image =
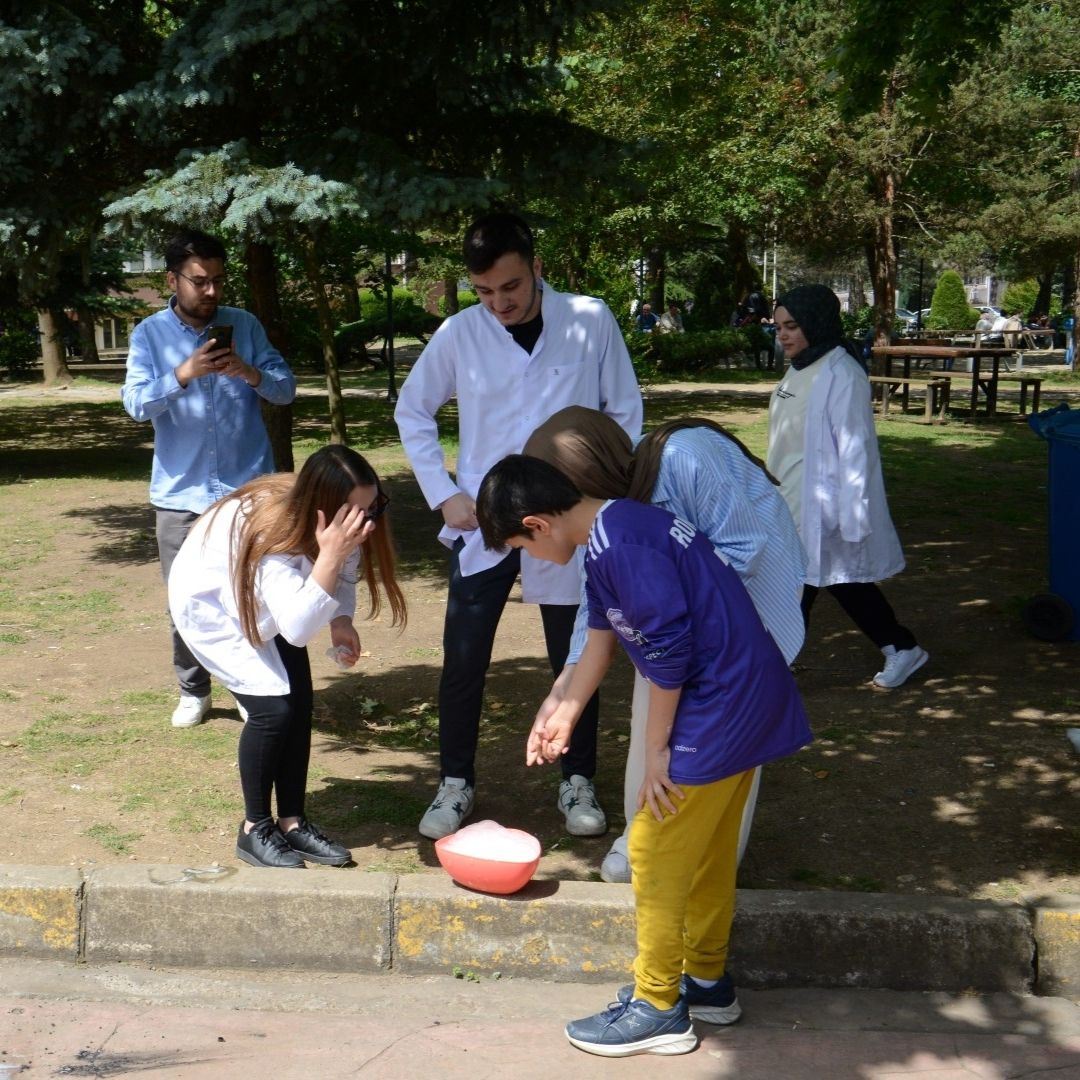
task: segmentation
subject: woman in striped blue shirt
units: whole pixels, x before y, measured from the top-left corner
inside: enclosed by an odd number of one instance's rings
[[[800,603],[807,561],[791,514],[770,475],[739,441],[708,419],[690,418],[669,422],[638,441],[636,448],[620,426],[598,411],[575,406],[559,411],[533,433],[523,451],[547,461],[563,471],[585,495],[598,498],[628,497],[662,507],[699,528],[740,576],[763,623],[790,665],[802,646],[805,629]],[[642,737],[647,713],[648,684],[637,674],[631,712],[631,740],[624,785],[624,806],[627,824],[633,817],[643,769]],[[534,726],[542,727],[560,701],[585,642],[585,604],[581,605],[566,665],[538,712]],[[600,874],[605,881],[622,882],[631,880],[625,831],[604,859]],[[739,843],[740,858],[746,845],[760,777],[755,774],[754,787],[747,801]]]

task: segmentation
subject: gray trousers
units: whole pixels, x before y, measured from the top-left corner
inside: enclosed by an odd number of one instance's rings
[[[167,585],[172,564],[192,525],[199,515],[193,512],[155,508],[156,520],[156,535],[163,578]],[[210,675],[194,657],[178,632],[169,615],[173,652],[173,663],[181,693],[203,698],[210,694]]]

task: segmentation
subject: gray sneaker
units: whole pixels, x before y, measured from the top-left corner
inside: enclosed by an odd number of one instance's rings
[[[607,831],[607,821],[605,813],[597,801],[592,781],[581,775],[575,774],[560,784],[558,800],[558,807],[565,817],[567,833],[576,836],[594,836],[601,835]]]
[[[446,777],[442,781],[435,798],[423,816],[419,825],[419,832],[428,839],[436,840],[456,832],[472,812],[475,800],[474,787],[461,778]]]

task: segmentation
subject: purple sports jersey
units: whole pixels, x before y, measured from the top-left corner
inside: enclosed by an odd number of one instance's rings
[[[614,631],[639,672],[662,689],[683,687],[670,740],[670,778],[677,783],[704,784],[723,779],[793,752],[813,739],[794,680],[773,638],[767,633],[738,575],[692,525],[659,508],[624,498],[604,504],[591,529],[585,561],[590,628]]]

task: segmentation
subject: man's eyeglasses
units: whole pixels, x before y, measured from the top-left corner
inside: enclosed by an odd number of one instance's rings
[[[200,276],[196,277],[192,277],[179,271],[174,271],[178,276],[185,279],[200,291],[205,290],[212,286],[219,291],[226,285],[227,279],[224,275],[211,278]]]
[[[390,503],[390,498],[380,489],[375,500],[365,512],[365,520],[374,522],[379,519],[387,510]]]

